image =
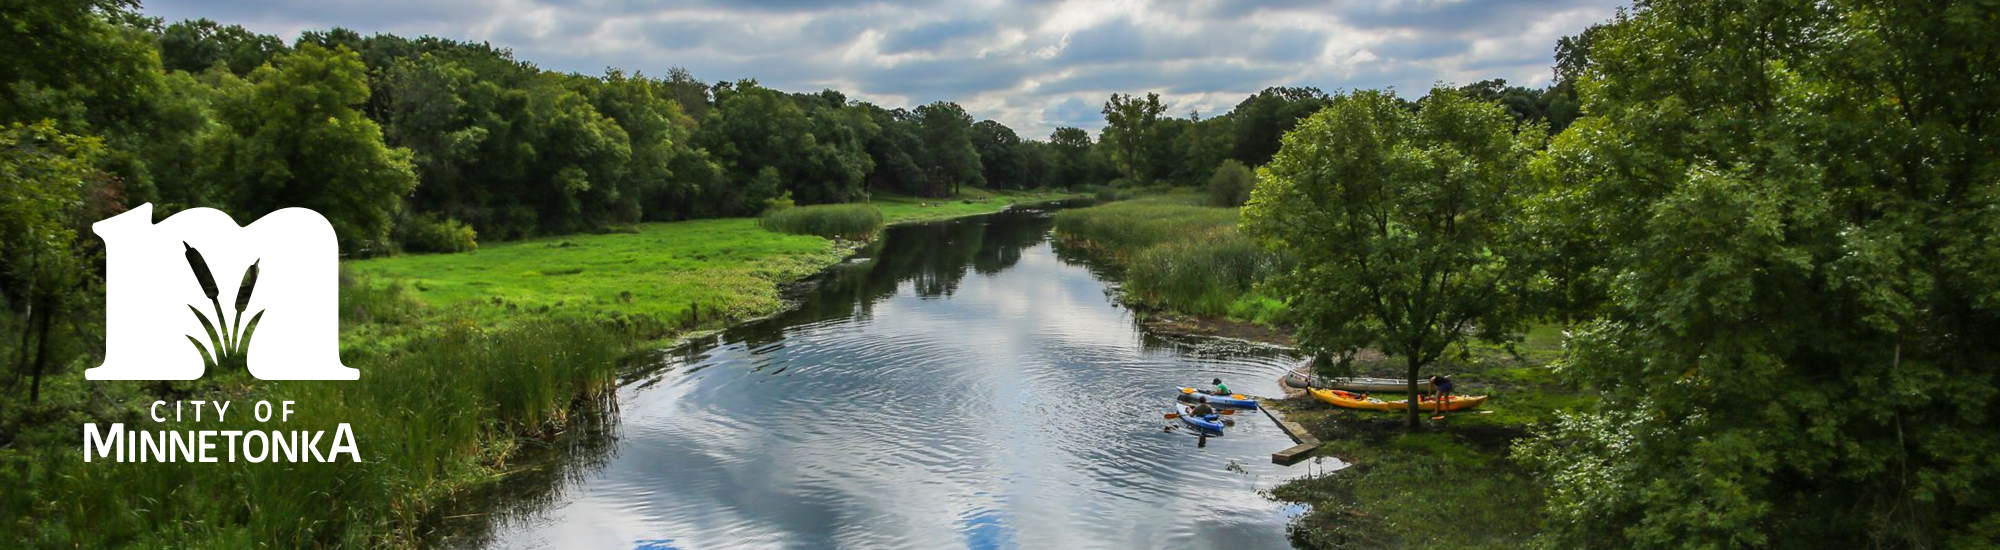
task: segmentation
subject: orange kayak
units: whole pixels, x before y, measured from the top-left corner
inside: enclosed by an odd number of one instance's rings
[[[1309,393],[1318,400],[1341,407],[1364,410],[1395,411],[1407,410],[1407,400],[1384,401],[1365,394],[1337,390],[1321,389],[1308,389]],[[1467,396],[1451,395],[1446,402],[1445,411],[1454,411],[1473,408],[1482,404],[1487,400],[1487,396]],[[1438,402],[1433,398],[1421,397],[1418,410],[1430,412],[1438,411]]]

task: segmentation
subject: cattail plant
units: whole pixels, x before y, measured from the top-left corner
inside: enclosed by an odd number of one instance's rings
[[[246,334],[242,317],[249,303],[260,269],[261,259],[245,270],[234,305],[236,313],[233,330],[219,302],[219,288],[213,275],[200,252],[184,241],[186,259],[205,295],[210,301],[215,313],[214,322],[193,305],[189,305],[190,311],[196,315],[209,338],[209,346],[204,347],[192,334],[187,336],[201,354],[207,368],[218,369],[226,364],[232,365],[245,364],[242,360],[248,344],[263,311],[257,312],[251,319]]]

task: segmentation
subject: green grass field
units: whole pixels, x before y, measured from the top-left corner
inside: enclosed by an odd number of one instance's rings
[[[754,217],[640,224],[636,233],[576,235],[484,244],[475,252],[449,254],[417,254],[346,262],[348,268],[371,285],[403,284],[427,306],[452,310],[483,323],[505,323],[523,312],[555,317],[606,320],[634,327],[641,338],[663,338],[687,329],[716,327],[777,312],[783,307],[779,292],[783,285],[809,276],[839,261],[846,252],[824,237],[767,232]],[[873,202],[887,223],[908,223],[995,212],[1015,204],[1069,198],[1074,195],[970,190],[960,199],[930,199],[878,195]]]

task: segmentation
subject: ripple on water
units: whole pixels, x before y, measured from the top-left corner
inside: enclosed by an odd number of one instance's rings
[[[1260,346],[1142,337],[1124,308],[1108,307],[1102,284],[1085,267],[1060,262],[1045,241],[1047,217],[1016,213],[985,222],[893,227],[872,263],[851,266],[816,286],[799,312],[726,334],[716,345],[672,355],[621,390],[618,452],[550,507],[496,522],[488,546],[505,548],[1025,548],[1068,547],[1285,548],[1286,508],[1257,495],[1291,473],[1268,463],[1267,455],[1291,443],[1259,413],[1239,414],[1228,436],[1200,441],[1166,421],[1174,386],[1200,385],[1219,375],[1242,393],[1271,395],[1291,358]]]

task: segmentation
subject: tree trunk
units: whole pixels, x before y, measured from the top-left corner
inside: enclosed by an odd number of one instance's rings
[[[1417,378],[1419,374],[1420,365],[1416,357],[1412,355],[1407,358],[1408,374],[1408,386],[1407,417],[1409,429],[1413,431],[1421,430],[1420,417],[1420,404]]]
[[[45,365],[47,361],[49,336],[52,313],[45,300],[41,308],[41,323],[39,329],[38,341],[36,345],[36,354],[31,385],[31,404],[38,403],[39,395],[39,386],[43,376]]]

